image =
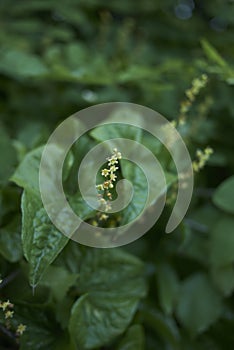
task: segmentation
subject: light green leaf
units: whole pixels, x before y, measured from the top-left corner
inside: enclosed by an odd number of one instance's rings
[[[218,221],[211,234],[210,250],[210,254],[211,262],[214,266],[223,266],[234,262],[234,233],[233,229],[234,225],[234,218],[227,217]]]
[[[130,327],[123,338],[118,345],[116,350],[144,350],[145,348],[144,328],[140,325],[134,325]]]
[[[69,328],[71,336],[79,349],[93,349],[99,346],[106,344],[122,333],[128,326],[135,312],[140,298],[144,297],[146,290],[145,282],[143,276],[143,265],[138,259],[118,249],[106,250],[88,249],[84,257],[81,262],[80,271],[79,290],[83,295],[74,305],[72,311]]]
[[[44,151],[44,146],[41,146],[27,153],[22,161],[11,178],[11,181],[15,182],[19,186],[25,189],[29,189],[34,191],[39,194],[39,170],[43,149]],[[67,178],[72,167],[74,160],[73,153],[69,152],[64,162],[63,171],[63,179]],[[48,176],[53,177],[56,184],[57,176],[55,169],[55,164],[48,164]]]
[[[47,73],[47,69],[39,57],[35,55],[25,51],[25,52],[13,49],[14,50],[2,50],[1,55],[2,56],[0,64],[0,71],[11,76],[15,77],[15,75],[26,77],[39,77],[43,76]]]
[[[222,307],[221,298],[213,286],[208,279],[206,275],[202,274],[195,274],[186,279],[182,285],[180,292],[177,308],[177,316],[179,320],[182,324],[190,333],[192,335],[203,332],[213,323],[218,319],[222,311]]]
[[[39,169],[42,152],[44,147],[40,147],[38,148],[33,150],[28,153],[20,164],[11,178],[11,181],[15,182],[18,186],[39,192]]]
[[[47,128],[45,124],[46,123],[41,122],[27,121],[29,122],[25,124],[27,125],[22,125],[19,130],[17,136],[17,141],[23,144],[26,148],[26,149],[30,149],[38,147],[42,144],[45,143],[49,136]]]
[[[45,147],[43,146],[33,150],[26,154],[26,155],[20,164],[11,178],[11,181],[15,182],[19,186],[32,192],[33,191],[36,197],[40,197],[39,180],[39,170],[41,159],[42,153]],[[66,179],[73,164],[74,158],[72,153],[70,152],[66,158],[64,162],[63,171],[63,178]],[[53,167],[53,164],[50,164],[48,168],[48,176],[53,177],[56,183],[56,174]]]
[[[223,183],[222,181],[221,185],[215,190],[213,197],[213,201],[215,205],[226,212],[234,214],[234,176],[227,178]]]

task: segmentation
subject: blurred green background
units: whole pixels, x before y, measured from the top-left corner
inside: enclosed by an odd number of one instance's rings
[[[205,168],[196,175],[193,200],[188,215],[173,235],[165,236],[163,232],[168,215],[167,210],[155,228],[140,240],[126,247],[128,251],[142,259],[147,265],[148,294],[135,316],[134,322],[143,326],[140,342],[135,344],[126,337],[136,338],[137,328],[125,336],[122,345],[104,345],[99,349],[200,350],[232,350],[234,345],[234,268],[234,182],[233,178],[234,162],[233,152],[234,88],[234,0],[197,1],[187,0],[137,0],[68,0],[64,1],[46,0],[23,1],[0,0],[0,186],[1,232],[0,236],[1,270],[2,277],[22,266],[19,234],[10,244],[3,237],[3,232],[13,213],[20,214],[20,191],[8,183],[8,179],[27,152],[43,144],[59,122],[81,109],[98,103],[120,101],[132,102],[152,108],[170,120],[178,121],[181,113],[181,103],[187,99],[185,93],[190,87],[193,80],[206,73],[208,82],[199,94],[186,115],[186,122],[179,129],[194,159],[197,150],[210,146],[214,152]],[[49,335],[40,330],[48,324],[33,324],[30,337],[37,339],[36,344],[25,341],[20,349],[58,349],[53,345],[39,340],[41,332],[43,340]],[[18,348],[4,335],[0,349]],[[9,289],[2,296],[14,298],[13,290]],[[28,284],[17,279],[14,289],[15,293],[21,283]],[[56,331],[52,328],[50,336],[56,337]],[[20,287],[16,299],[20,299]],[[168,213],[172,209],[168,204]]]

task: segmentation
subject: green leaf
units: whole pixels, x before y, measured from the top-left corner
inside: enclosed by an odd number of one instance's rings
[[[210,250],[210,254],[211,262],[214,266],[221,266],[229,264],[234,262],[234,234],[233,230],[234,224],[234,218],[227,217],[218,221],[211,234]]]
[[[87,219],[93,217],[95,213],[95,210],[86,203],[86,202],[78,191],[75,195],[67,196],[69,204],[75,213],[80,217],[86,220]]]
[[[211,272],[211,275],[214,282],[217,287],[225,297],[226,297],[230,296],[234,289],[234,269],[233,264],[228,264],[230,265],[214,267]]]
[[[208,279],[206,275],[202,274],[196,274],[191,276],[183,282],[180,292],[178,302],[176,313],[179,320],[182,324],[190,333],[192,335],[203,332],[213,323],[218,319],[221,314],[222,310],[222,306],[221,299],[215,288],[213,286]]]
[[[69,290],[72,285],[74,285],[78,277],[78,274],[74,274],[67,271],[65,268],[53,266],[49,266],[44,275],[40,283],[42,285],[49,287],[51,290],[53,295],[58,302],[64,299],[68,290]]]
[[[143,265],[138,259],[118,249],[106,250],[88,249],[81,263],[80,270],[79,290],[83,295],[74,305],[72,311],[69,328],[71,336],[74,340],[76,345],[79,349],[93,349],[99,346],[106,344],[122,333],[130,323],[135,312],[140,298],[144,297],[146,290],[145,282],[143,276]]]
[[[170,344],[173,349],[179,349],[178,347],[180,339],[180,334],[178,328],[174,319],[170,317],[165,315],[157,310],[153,304],[147,303],[148,304],[143,304],[143,305],[140,311],[140,318],[142,318],[143,322],[150,328],[160,337],[168,343]]]
[[[24,333],[20,338],[20,350],[26,350],[30,349],[39,350],[61,350],[66,349],[70,350],[69,340],[59,327],[59,326],[51,315],[48,309],[44,307],[26,303],[21,305],[15,305],[14,309],[15,313],[13,322],[18,324],[21,323],[26,325],[26,329]]]
[[[10,138],[4,129],[3,129],[0,124],[0,185],[5,185],[12,174],[13,173],[17,163],[17,156],[16,151],[12,144],[12,142]]]
[[[166,314],[171,314],[173,311],[178,297],[179,287],[179,283],[178,278],[175,271],[170,265],[166,264],[162,264],[157,267],[156,275],[158,290],[158,295],[161,307]]]
[[[234,176],[227,178],[219,187],[218,187],[214,193],[213,197],[213,201],[216,206],[225,211],[229,213],[234,214]]]
[[[199,206],[199,208],[195,210],[191,213],[192,223],[191,221],[191,225],[196,231],[196,229],[200,232],[204,232],[209,231],[215,226],[217,222],[220,218],[222,214],[216,207],[209,203],[202,206]]]
[[[112,121],[111,119],[107,121],[111,124],[108,124],[103,126],[99,126],[97,127],[90,133],[93,138],[98,141],[101,142],[112,139],[117,138],[124,138],[134,140],[140,142],[142,138],[142,131],[141,129],[131,125],[126,125],[122,124],[114,119]],[[125,123],[127,123],[130,115],[126,114],[127,120],[125,120]],[[131,124],[131,118],[128,123]]]
[[[25,190],[23,193],[21,201],[22,219],[22,242],[24,254],[27,260],[29,261],[29,258],[33,241],[34,230],[33,229],[33,223],[34,217],[37,211],[38,211],[42,208],[42,204],[40,198],[32,192],[29,190]]]
[[[121,226],[129,223],[132,221],[144,210],[147,199],[148,194],[146,190],[146,178],[143,172],[139,167],[132,163],[123,159],[121,162],[121,166],[123,177],[130,181],[134,189],[133,197],[131,201],[127,207],[120,213],[121,217]],[[128,125],[127,126],[120,123],[116,123],[95,128],[91,133],[91,136],[95,138],[98,141],[103,141],[108,140],[114,138],[121,138],[130,139],[141,143],[142,137],[142,130],[134,126]],[[123,110],[122,113],[121,118],[126,117],[125,122],[129,122],[131,124],[132,117],[128,110]],[[107,122],[115,122],[116,117],[118,122],[118,115],[119,111]]]
[[[75,273],[73,274],[80,273],[80,268],[81,262],[83,258],[83,249],[85,249],[83,246],[74,241],[70,240],[63,250],[59,255],[56,260],[55,259],[54,265],[65,268],[70,272]]]
[[[68,238],[56,229],[56,227],[51,223],[45,210],[42,206],[41,200],[35,194],[35,193],[25,189],[22,199],[22,210],[23,214],[22,231],[22,237],[24,253],[30,265],[30,284],[34,287],[37,285],[46,269],[55,259],[60,252],[68,242]]]
[[[96,297],[88,295],[88,294],[81,297],[73,306],[70,323],[70,333],[79,349],[94,349],[109,342],[122,333],[131,321],[132,317],[136,310],[137,302],[137,298],[128,298],[110,294],[100,294]]]
[[[22,249],[20,232],[21,230],[20,219],[19,217],[15,217],[9,224],[0,229],[0,252],[5,259],[11,262],[15,262],[19,261],[22,257],[23,254]]]
[[[133,192],[134,191],[132,199],[128,206],[120,213],[121,217],[121,226],[129,223],[138,217],[145,208],[148,196],[148,194],[146,190],[147,182],[146,178],[142,170],[136,165],[125,160],[121,160],[121,164],[122,172],[124,178],[130,181],[134,188]]]
[[[202,47],[206,55],[212,62],[217,64],[222,67],[227,67],[227,63],[225,61],[218,52],[207,40],[204,39],[201,41]]]
[[[145,348],[144,328],[140,325],[134,325],[130,327],[123,338],[118,345],[116,350],[144,350]]]
[[[21,125],[23,126],[19,129],[17,137],[17,141],[24,145],[26,149],[30,149],[38,147],[42,144],[45,143],[48,138],[48,132],[45,123],[41,122],[37,122],[31,121],[33,122],[27,121],[29,122],[25,125]]]
[[[96,141],[93,140],[85,134],[80,137],[75,143],[72,147],[71,149],[74,156],[74,161],[70,170],[69,175],[65,182],[64,186],[65,190],[67,190],[69,194],[73,194],[77,192],[78,188],[77,183],[77,172],[79,168],[81,162],[84,156],[88,153],[90,149],[96,145]],[[82,131],[83,127],[80,123],[79,127]]]
[[[74,161],[74,156],[72,152],[70,151],[69,151],[64,161],[63,170],[62,179],[63,181],[67,180],[68,177],[73,165]]]
[[[14,49],[10,50],[5,50],[1,49],[1,56],[2,56],[0,64],[0,71],[11,76],[15,77],[15,75],[26,77],[39,77],[44,76],[47,72],[47,68],[40,59],[39,56],[30,53],[17,50]]]
[[[33,150],[28,153],[20,164],[11,178],[11,181],[15,182],[18,186],[39,192],[39,169],[42,152],[44,148],[45,147],[40,147],[38,148]]]
[[[39,193],[39,170],[43,149],[44,151],[44,146],[35,149],[27,153],[20,164],[11,178],[11,181],[15,182],[19,186],[25,189],[29,189]],[[69,152],[64,162],[63,169],[63,181],[67,178],[72,167],[74,159],[73,154]],[[55,182],[57,180],[56,175],[57,175],[54,170],[54,164],[49,164],[48,169],[48,176],[53,177]]]
[[[207,258],[209,255],[209,250],[210,246],[209,245],[210,243],[207,237],[204,233],[198,233],[194,231],[190,231],[190,235],[185,243],[181,248],[181,253],[186,257],[191,259],[191,258],[205,265],[207,265],[209,262]]]
[[[1,226],[8,223],[8,216],[11,216],[16,214],[14,213],[18,213],[20,205],[21,195],[20,191],[18,188],[10,186],[6,186],[0,189],[0,224]]]
[[[126,295],[139,298],[144,296],[146,290],[145,281],[143,276],[144,270],[144,264],[137,258],[119,249],[113,249],[109,250],[105,249],[87,249],[80,268],[80,279],[79,283],[81,292],[84,293],[91,292],[95,294],[97,292],[108,293],[110,290],[117,295],[123,294]]]

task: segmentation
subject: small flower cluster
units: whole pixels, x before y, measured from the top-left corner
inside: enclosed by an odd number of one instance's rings
[[[196,154],[197,160],[193,161],[192,164],[194,172],[199,172],[206,164],[208,160],[213,153],[213,149],[211,147],[207,147],[203,150],[205,151],[197,150]],[[177,182],[172,184],[169,195],[166,200],[166,204],[170,205],[174,203],[176,199],[177,195],[178,188],[178,184]],[[186,180],[190,177],[190,172],[185,172],[180,174],[179,175],[179,179],[182,180],[182,189],[186,189],[187,188],[187,184]]]
[[[105,181],[101,184],[98,184],[96,187],[99,192],[98,196],[99,198],[100,208],[99,206],[100,211],[97,215],[97,219],[101,221],[106,220],[108,219],[108,215],[102,212],[107,212],[111,209],[111,205],[110,201],[112,200],[112,193],[109,191],[114,188],[114,182],[115,182],[117,178],[116,171],[120,168],[118,167],[119,161],[122,157],[121,153],[115,148],[112,153],[111,157],[107,157],[108,164],[107,168],[102,169],[101,171],[101,175],[105,177]],[[95,220],[92,224],[97,226],[97,222]]]
[[[212,148],[208,147],[207,147],[203,150],[205,151],[197,150],[196,154],[197,158],[197,160],[193,161],[193,169],[195,172],[199,172],[205,165],[213,152]]]
[[[184,124],[186,119],[186,115],[191,107],[197,95],[199,94],[200,90],[206,86],[208,81],[208,78],[206,74],[202,74],[200,78],[196,78],[192,81],[192,85],[191,88],[187,89],[185,92],[187,99],[181,102],[180,111],[179,121],[179,125],[183,125]]]
[[[0,301],[0,308],[4,313],[5,318],[6,322],[5,325],[7,329],[9,329],[11,328],[11,324],[10,319],[12,319],[14,315],[14,309],[13,311],[14,305],[8,300],[6,301]],[[19,324],[17,327],[16,331],[16,335],[19,336],[23,334],[26,329],[26,326],[22,324]],[[4,281],[0,280],[0,284],[1,283]]]

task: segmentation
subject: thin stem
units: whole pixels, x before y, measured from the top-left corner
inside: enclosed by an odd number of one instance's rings
[[[15,271],[10,274],[9,276],[5,277],[0,285],[0,289],[4,288],[7,285],[13,280],[16,278],[20,271],[19,269]]]

